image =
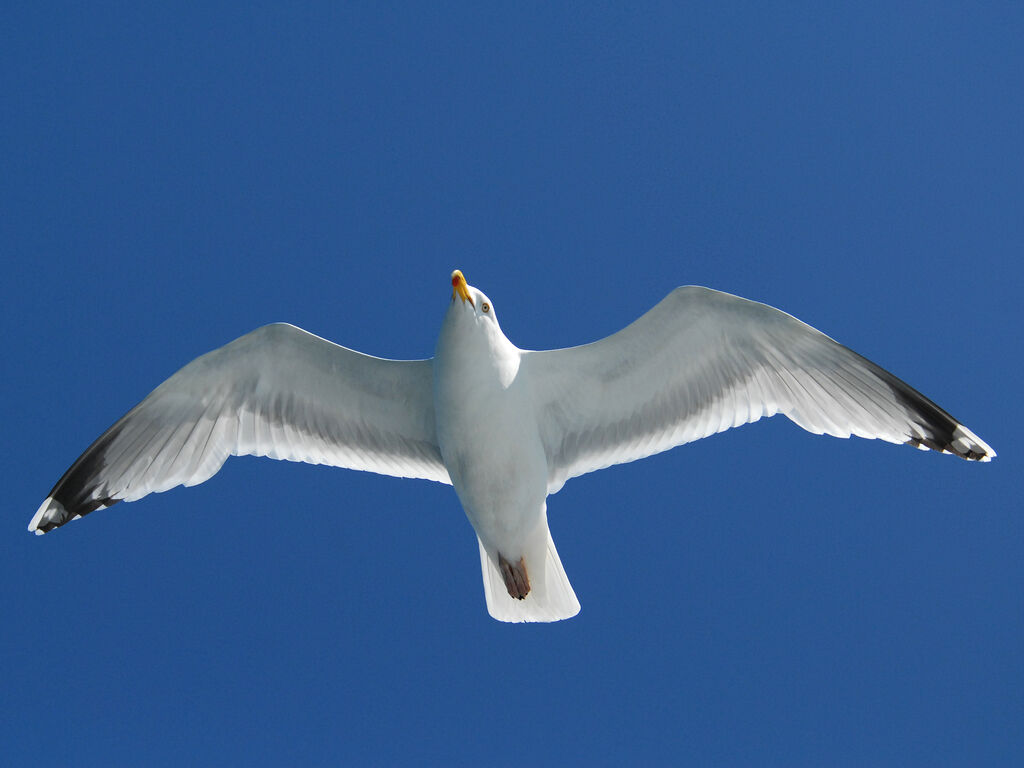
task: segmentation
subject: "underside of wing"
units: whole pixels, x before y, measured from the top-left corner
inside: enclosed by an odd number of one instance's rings
[[[383,474],[450,482],[438,449],[434,424],[431,361],[390,361],[358,353],[286,324],[272,324],[256,330],[189,363],[161,385],[97,439],[60,479],[34,516],[28,528],[41,534],[94,510],[179,486],[200,484],[216,473],[229,455],[252,455],[371,471]]]
[[[599,342],[567,349],[524,353],[522,368],[531,386],[549,466],[549,492],[556,492],[568,478],[618,463],[630,461],[780,412],[809,432],[844,437],[854,435],[956,454],[968,460],[989,461],[995,454],[990,447],[934,403],[895,376],[790,315],[766,305],[702,287],[688,286],[677,289],[629,327]]]

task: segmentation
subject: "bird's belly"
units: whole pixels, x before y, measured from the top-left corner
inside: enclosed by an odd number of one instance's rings
[[[545,454],[532,415],[518,410],[509,402],[495,408],[493,401],[486,407],[474,408],[463,399],[457,412],[448,411],[444,419],[446,426],[439,433],[440,448],[455,489],[468,518],[484,544],[511,558],[521,555],[524,544],[544,522],[544,505],[547,487],[547,466]]]
[[[482,537],[504,552],[508,548],[501,545],[525,534],[541,521],[546,489],[543,474],[537,473],[533,457],[505,451],[492,455],[493,461],[480,461],[478,456],[460,456],[459,479],[454,485],[464,509],[474,527]],[[516,553],[508,551],[509,556]]]

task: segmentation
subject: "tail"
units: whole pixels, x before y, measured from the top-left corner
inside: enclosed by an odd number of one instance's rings
[[[484,588],[488,612],[496,620],[508,622],[551,622],[569,618],[579,613],[580,605],[565,573],[549,530],[542,569],[528,561],[529,593],[522,600],[511,597],[500,569],[497,552],[489,553],[480,541],[479,546]]]

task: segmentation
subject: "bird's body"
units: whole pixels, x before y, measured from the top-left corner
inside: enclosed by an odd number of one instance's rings
[[[455,271],[452,296],[432,360],[394,361],[363,355],[283,323],[265,326],[193,361],[161,385],[95,441],[57,483],[28,526],[41,534],[94,510],[212,477],[229,455],[260,455],[452,483],[477,536],[488,611],[503,621],[552,621],[573,616],[580,608],[547,527],[547,499],[569,478],[617,463],[630,461],[780,412],[809,431],[844,437],[856,435],[955,454],[970,460],[989,461],[996,453],[962,424],[901,380],[782,311],[707,288],[680,287],[632,325],[601,341],[568,349],[536,352],[517,349],[501,332],[490,300]]]
[[[489,610],[503,618],[545,617],[551,620],[572,616],[580,609],[548,532],[546,509],[548,466],[527,381],[519,375],[523,353],[502,334],[488,297],[466,285],[466,300],[456,293],[444,318],[434,358],[434,406],[439,448],[456,493],[479,538],[482,567]]]

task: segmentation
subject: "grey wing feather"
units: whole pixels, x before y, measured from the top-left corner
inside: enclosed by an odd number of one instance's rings
[[[437,443],[434,422],[431,360],[395,361],[360,354],[287,324],[272,324],[258,329],[187,364],[99,437],[60,479],[33,518],[28,529],[42,534],[75,518],[123,500],[130,501],[180,485],[192,486],[210,478],[230,455],[252,455],[372,471],[393,476],[421,478],[450,483]]]
[[[523,353],[522,366],[537,406],[537,418],[549,465],[549,492],[556,492],[568,478],[618,463],[630,461],[780,412],[808,431],[843,437],[854,435],[951,453],[970,460],[989,461],[996,453],[962,424],[900,379],[790,315],[766,305],[702,287],[679,287],[633,324],[601,341],[575,348]]]

